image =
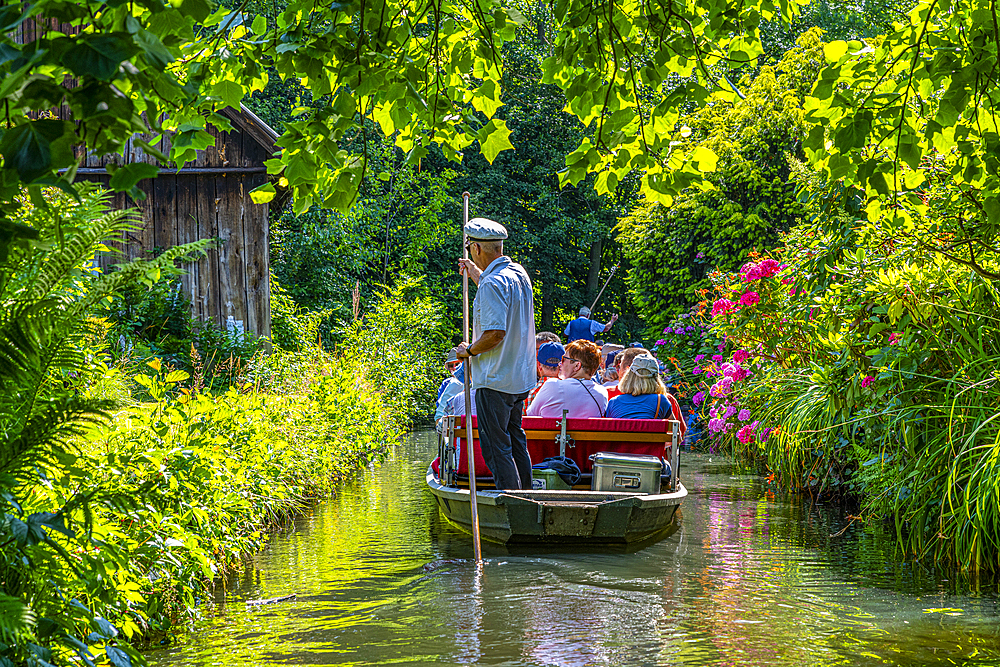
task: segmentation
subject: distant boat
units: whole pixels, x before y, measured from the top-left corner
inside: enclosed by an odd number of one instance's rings
[[[530,490],[496,491],[480,450],[475,416],[472,417],[480,534],[484,540],[502,544],[627,545],[661,539],[677,529],[680,517],[677,511],[688,492],[678,478],[680,422],[668,420],[522,418],[532,463],[560,454],[574,459],[583,475],[572,488],[534,488]],[[465,416],[448,416],[439,439],[438,457],[427,467],[426,482],[445,518],[468,532],[472,522],[467,455],[464,450]],[[553,473],[538,472],[552,483],[544,486],[562,485]]]

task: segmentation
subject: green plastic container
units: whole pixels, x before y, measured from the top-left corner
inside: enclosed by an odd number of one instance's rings
[[[571,488],[558,474],[554,469],[532,469],[532,490],[567,490]]]

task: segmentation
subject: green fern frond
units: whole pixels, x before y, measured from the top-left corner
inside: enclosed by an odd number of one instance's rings
[[[17,479],[36,479],[36,466],[40,464],[57,465],[70,454],[64,446],[68,439],[81,434],[85,425],[107,418],[106,410],[112,406],[109,402],[83,400],[73,396],[46,400],[22,425],[9,423],[0,425],[6,427],[5,438],[0,439],[0,475],[9,475]]]
[[[136,210],[123,209],[109,212],[89,222],[89,224],[68,238],[62,248],[54,248],[45,255],[44,261],[40,266],[26,297],[27,301],[37,301],[43,299],[58,285],[66,279],[73,269],[90,260],[99,244],[119,233],[137,229],[139,219]]]
[[[35,623],[35,613],[20,599],[0,592],[0,635],[3,639],[4,643],[13,644],[20,638],[29,635]]]

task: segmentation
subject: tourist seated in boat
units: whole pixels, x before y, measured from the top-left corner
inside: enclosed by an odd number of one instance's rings
[[[681,438],[686,431],[686,426],[680,406],[676,398],[669,394],[660,376],[658,361],[651,356],[641,355],[634,358],[619,383],[619,388],[622,393],[609,401],[606,411],[607,418],[630,419],[672,419],[681,422]]]
[[[540,346],[536,357],[538,380],[535,386],[529,393],[524,402],[523,414],[527,414],[528,407],[542,386],[548,381],[558,381],[559,375],[559,367],[562,356],[566,352],[562,344],[554,342],[546,342]]]
[[[448,404],[455,395],[462,393],[464,380],[463,364],[457,359],[457,348],[451,349],[446,360],[446,367],[449,372],[449,377],[444,380],[439,387],[435,413],[436,430],[441,431],[443,417],[448,414],[447,409]]]
[[[466,415],[466,410],[464,388],[463,384],[463,390],[452,398],[449,402],[446,411],[446,415],[461,416]],[[476,413],[475,394],[477,390],[473,386],[470,391],[470,398],[472,405],[472,409],[471,414],[475,417]]]
[[[621,345],[615,344],[607,344],[601,347],[602,362],[599,374],[600,378],[600,382],[606,386],[607,383],[616,381],[619,379],[615,365],[615,357],[624,349]]]
[[[564,409],[569,410],[568,418],[580,418],[603,417],[608,402],[607,391],[592,379],[600,364],[600,351],[594,342],[583,340],[576,340],[566,346],[559,365],[559,380],[547,380],[536,394],[527,411],[528,416],[536,416],[562,418]]]
[[[639,356],[651,356],[651,353],[637,343],[633,343],[631,347],[625,349],[616,356],[616,360],[618,367],[619,384],[612,388],[607,388],[609,399],[621,394],[620,385],[620,381],[631,365],[634,359]]]
[[[536,333],[536,353],[541,345],[547,342],[562,344],[561,338],[556,333],[544,331]]]

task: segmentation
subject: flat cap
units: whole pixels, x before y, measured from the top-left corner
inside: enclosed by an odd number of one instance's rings
[[[465,226],[465,233],[469,238],[481,241],[486,241],[503,240],[508,238],[508,234],[506,228],[502,225],[492,220],[484,218],[475,218],[470,220]]]

